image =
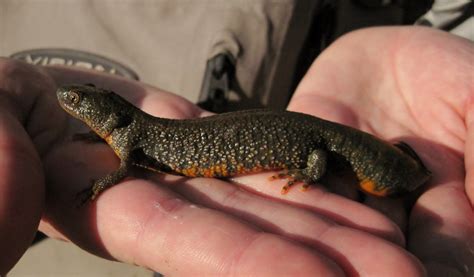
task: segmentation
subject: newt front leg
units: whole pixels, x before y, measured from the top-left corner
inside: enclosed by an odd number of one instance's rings
[[[120,161],[120,165],[118,169],[103,177],[93,182],[92,186],[78,193],[78,197],[82,198],[81,205],[89,201],[93,201],[100,193],[111,186],[116,184],[121,181],[129,175],[130,169],[133,165],[128,157]]]

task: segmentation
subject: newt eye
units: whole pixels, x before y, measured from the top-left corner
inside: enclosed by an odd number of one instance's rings
[[[80,101],[80,95],[78,93],[74,92],[70,92],[67,96],[68,101],[73,104],[78,104]]]

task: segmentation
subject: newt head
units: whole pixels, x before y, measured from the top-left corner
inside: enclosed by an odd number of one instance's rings
[[[57,92],[57,96],[60,106],[67,112],[74,117],[84,122],[95,132],[101,137],[105,139],[117,126],[117,118],[119,118],[121,114],[125,113],[133,106],[116,94],[110,91],[98,88],[88,85],[71,85],[58,88]]]

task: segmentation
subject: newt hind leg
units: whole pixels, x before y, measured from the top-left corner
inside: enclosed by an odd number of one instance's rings
[[[286,194],[292,186],[298,183],[302,183],[302,190],[306,190],[310,185],[318,180],[325,174],[327,165],[327,152],[321,149],[316,149],[308,156],[307,165],[305,168],[299,169],[291,169],[273,176],[270,178],[271,180],[280,179],[288,179],[288,182],[282,187],[281,192],[282,194]]]

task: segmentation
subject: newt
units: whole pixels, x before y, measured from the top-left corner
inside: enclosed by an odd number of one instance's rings
[[[229,177],[257,172],[278,170],[282,172],[274,177],[289,179],[281,193],[286,193],[292,185],[299,182],[305,188],[321,179],[327,170],[328,161],[332,156],[341,158],[348,164],[357,177],[360,189],[369,194],[379,196],[400,196],[418,188],[430,179],[431,173],[411,147],[403,142],[392,144],[360,130],[305,114],[287,111],[255,110],[232,112],[195,119],[178,120],[155,117],[144,112],[113,92],[87,85],[72,85],[58,88],[57,95],[61,107],[67,112],[85,123],[93,130],[93,134],[107,143],[121,160],[119,168],[106,176],[95,181],[89,192],[88,198],[92,200],[107,188],[119,182],[129,175],[132,168],[136,166],[160,172],[193,177]]]

